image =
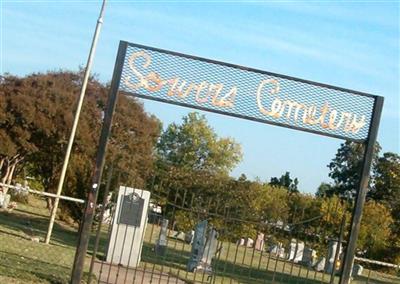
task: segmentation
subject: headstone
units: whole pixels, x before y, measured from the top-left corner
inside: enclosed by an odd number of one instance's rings
[[[195,231],[192,245],[191,254],[189,261],[187,265],[187,271],[192,272],[196,269],[200,262],[203,256],[204,249],[206,242],[206,235],[208,222],[205,220],[197,224],[195,228]]]
[[[5,195],[1,189],[0,191],[0,208],[3,208],[3,206]]]
[[[237,245],[242,246],[246,245],[245,244],[245,240],[246,239],[242,238],[237,241]]]
[[[285,256],[285,249],[283,247],[281,242],[276,243],[278,244],[274,244],[269,248],[269,252],[275,256],[280,258],[284,258]]]
[[[206,241],[206,245],[203,252],[203,256],[199,264],[196,268],[196,270],[203,271],[206,273],[211,274],[212,272],[212,265],[211,267],[212,260],[215,256],[217,249],[217,242],[218,235],[217,231],[213,228],[211,228],[208,233],[207,239]]]
[[[314,266],[314,270],[315,270],[319,272],[324,271],[325,266],[326,262],[326,261],[325,257],[323,257],[319,259]]]
[[[141,252],[143,243],[143,238],[147,223],[147,218],[150,196],[150,192],[138,189],[120,186],[116,208],[116,215],[112,223],[112,229],[108,245],[107,258],[106,257],[107,262],[130,267],[136,267],[139,265]]]
[[[180,231],[176,232],[173,236],[173,238],[183,241],[185,241],[186,235],[184,232]]]
[[[259,251],[263,251],[264,247],[264,235],[263,233],[259,233],[257,236],[257,238],[255,244],[255,249]]]
[[[292,240],[289,247],[289,254],[288,259],[289,261],[293,261],[295,263],[302,261],[304,249],[304,242],[299,242],[298,240],[294,239],[292,239]]]
[[[354,265],[352,269],[352,277],[357,276],[361,276],[362,274],[363,268],[364,267],[359,264],[354,264]]]
[[[190,231],[185,234],[185,242],[189,244],[192,244],[194,236],[195,231],[193,230]]]
[[[167,245],[167,233],[169,220],[167,219],[163,219],[161,223],[159,238],[156,244],[155,251],[157,255],[164,256],[166,251]]]
[[[7,209],[9,207],[11,196],[10,194],[5,194],[2,192],[0,192],[0,208],[5,209]]]
[[[104,210],[103,216],[102,223],[107,224],[109,224],[111,221],[111,210],[112,209],[108,208]]]
[[[339,258],[342,252],[342,246],[338,245],[339,244],[337,240],[330,240],[329,242],[328,255],[325,267],[325,272],[328,273],[332,273],[332,272],[335,268],[334,262],[335,256],[337,249],[339,249]]]
[[[278,250],[277,255],[279,258],[285,258],[285,249],[284,247],[280,247]]]
[[[253,247],[254,243],[254,240],[250,238],[246,238],[246,244],[244,244],[248,247]]]
[[[316,251],[310,248],[306,247],[303,252],[303,257],[301,261],[304,264],[310,267],[312,267],[314,264],[316,257]]]

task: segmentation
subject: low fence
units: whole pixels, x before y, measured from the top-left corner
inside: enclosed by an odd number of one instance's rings
[[[288,215],[280,214],[268,219],[261,215],[247,216],[243,211],[246,201],[235,195],[236,202],[229,205],[225,196],[195,194],[186,190],[172,190],[159,187],[150,187],[145,190],[122,187],[115,191],[112,199],[104,197],[104,209],[97,212],[86,262],[84,279],[93,283],[318,283],[338,283],[345,243],[339,246],[340,230],[342,223],[340,205],[336,201],[328,205],[324,215],[307,213],[301,206]],[[78,225],[59,220],[55,223],[54,238],[49,246],[43,243],[48,224],[49,212],[43,195],[30,194],[28,203],[17,202],[15,210],[0,212],[0,283],[20,282],[27,283],[69,283],[78,233]],[[355,265],[363,265],[363,271],[355,271],[353,283],[399,283],[398,266],[356,257]]]
[[[273,220],[264,220],[257,215],[252,219],[240,218],[240,207],[226,205],[223,198],[198,196],[184,190],[169,191],[161,188],[151,188],[147,191],[122,186],[116,194],[116,206],[112,207],[111,222],[106,224],[99,223],[97,238],[97,244],[91,258],[91,267],[89,273],[91,280],[97,283],[338,283],[345,243],[339,244],[342,223],[340,219],[334,227],[328,219],[340,216],[338,204],[329,204],[328,216],[317,216],[300,220],[291,215]],[[397,283],[397,278],[393,275],[393,281],[390,275],[366,269],[364,272],[354,271],[354,283],[391,283]],[[161,214],[153,212],[155,207],[162,208]],[[298,208],[297,214],[301,216],[304,208]]]
[[[55,198],[55,194],[39,191],[26,187],[9,185],[0,183],[0,188],[8,188],[7,194],[2,193],[2,199],[0,205],[0,283],[69,283],[71,268],[73,263],[78,232],[78,228],[77,224],[58,219],[54,227],[54,233],[50,245],[44,244],[45,237],[47,232],[50,216],[50,212],[47,206],[46,198]],[[61,195],[61,199],[67,202],[74,202],[80,204],[84,203],[84,200]]]
[[[353,269],[355,272],[355,279],[359,281],[365,281],[362,283],[400,283],[400,265],[374,260],[364,258],[360,257],[355,257],[354,267]]]

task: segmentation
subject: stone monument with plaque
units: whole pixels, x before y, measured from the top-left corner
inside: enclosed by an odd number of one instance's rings
[[[112,228],[108,246],[107,256],[106,260],[111,263],[131,267],[136,267],[139,265],[144,235],[147,223],[147,218],[150,196],[150,192],[138,189],[121,186],[119,190],[115,215],[112,224]]]

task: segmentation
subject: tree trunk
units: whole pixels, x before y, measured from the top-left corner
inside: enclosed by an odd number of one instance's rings
[[[46,200],[46,205],[47,203],[46,208],[50,211],[48,212],[52,212],[53,208],[53,198],[51,197],[47,197]]]
[[[2,158],[0,162],[0,177],[1,175],[2,169],[4,164],[5,158]]]
[[[13,177],[16,166],[19,161],[17,161],[19,160],[15,161],[12,165],[7,179],[6,184],[10,185]]]
[[[8,178],[8,176],[10,172],[10,162],[7,158],[6,164],[5,167],[6,165],[6,170],[4,175],[1,180],[1,183],[5,184]],[[7,194],[8,188],[3,186],[1,188],[4,194]]]

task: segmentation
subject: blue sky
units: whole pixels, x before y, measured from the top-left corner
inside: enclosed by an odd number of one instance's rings
[[[247,66],[384,96],[385,103],[378,140],[385,151],[400,152],[399,131],[400,108],[399,97],[399,1],[253,1],[249,2],[241,1],[109,1],[94,63],[93,70],[103,82],[110,81],[119,39]],[[100,7],[101,1],[17,1],[1,0],[1,73],[8,72],[19,75],[49,70],[68,69],[74,70],[85,64]],[[299,178],[301,191],[314,192],[321,181],[329,181],[327,165],[334,155],[341,141],[336,139],[291,130],[207,113],[207,118],[219,135],[233,137],[243,146],[244,160],[232,173],[236,176],[243,172],[249,177],[268,181],[271,176],[279,176],[286,171]],[[146,110],[157,115],[165,125],[181,119],[190,109],[152,102],[145,102]]]

